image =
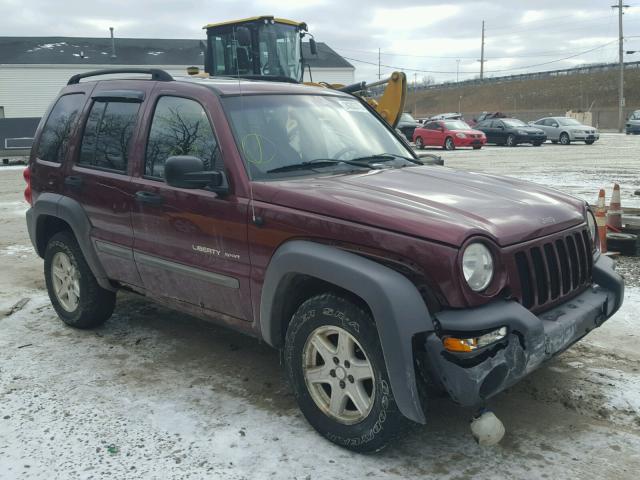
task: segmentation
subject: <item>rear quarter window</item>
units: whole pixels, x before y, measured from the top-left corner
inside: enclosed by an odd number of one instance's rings
[[[50,113],[43,128],[38,146],[37,157],[42,160],[58,163],[60,163],[65,159],[70,139],[77,121],[78,115],[84,104],[85,98],[83,93],[65,95],[59,98]]]

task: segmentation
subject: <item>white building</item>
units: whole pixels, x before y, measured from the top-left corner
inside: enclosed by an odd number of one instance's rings
[[[185,75],[187,66],[197,66],[202,69],[204,61],[204,42],[197,40],[171,39],[147,39],[115,38],[115,56],[110,38],[48,37],[0,37],[0,117],[12,118],[41,117],[60,90],[72,75],[96,69],[141,66],[164,69],[173,75]],[[317,56],[310,55],[308,43],[303,43],[303,53],[306,63],[310,65],[313,81],[320,82],[349,84],[354,82],[354,67],[324,43],[319,43]],[[308,80],[308,69],[305,69],[305,81]]]

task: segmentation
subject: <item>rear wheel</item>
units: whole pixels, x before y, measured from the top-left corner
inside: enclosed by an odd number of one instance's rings
[[[516,138],[513,134],[509,134],[507,137],[506,141],[506,145],[510,147],[514,147],[517,146]]]
[[[447,137],[444,144],[444,149],[447,150],[453,150],[455,149],[455,145],[454,141],[452,137]]]
[[[294,315],[288,328],[285,343],[285,363],[287,374],[302,412],[311,425],[322,435],[331,441],[352,450],[362,452],[379,450],[403,430],[409,423],[397,409],[391,388],[377,331],[371,315],[356,304],[341,296],[326,293],[313,297],[303,303]]]
[[[115,306],[115,293],[99,286],[85,259],[73,235],[68,232],[60,232],[52,237],[46,246],[44,267],[46,285],[51,302],[59,317],[68,325],[78,328],[90,328],[98,326],[105,322],[112,314]]]
[[[415,141],[416,148],[420,149],[424,149],[424,145],[423,141],[421,137],[417,137]]]
[[[560,134],[559,140],[562,145],[569,145],[571,141],[569,136],[568,133],[564,132]]]

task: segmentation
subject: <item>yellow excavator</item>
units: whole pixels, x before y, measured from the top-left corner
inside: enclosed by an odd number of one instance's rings
[[[318,83],[313,82],[311,69],[305,62],[302,51],[302,39],[309,36],[309,48],[311,55],[317,55],[317,46],[305,23],[269,16],[260,16],[225,22],[209,24],[203,27],[207,33],[207,38],[204,67],[206,76],[225,76],[301,83],[335,89],[363,97],[391,126],[395,128],[404,109],[407,88],[406,75],[402,72],[393,72],[390,77],[373,83],[362,82],[349,85]],[[375,100],[370,94],[373,88],[385,86],[381,95]],[[308,68],[310,82],[303,82],[305,67]],[[189,70],[190,74],[199,74],[198,70]]]

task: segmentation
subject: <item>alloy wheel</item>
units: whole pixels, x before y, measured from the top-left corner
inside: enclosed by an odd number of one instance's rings
[[[375,397],[375,376],[370,361],[358,341],[347,331],[337,326],[326,325],[318,328],[309,335],[303,350],[303,372],[308,392],[318,408],[329,417],[345,425],[352,425],[365,419],[372,409]]]
[[[76,310],[79,303],[80,291],[78,271],[68,255],[64,252],[57,252],[53,257],[51,270],[53,289],[57,299],[61,307],[68,312],[72,312]]]

